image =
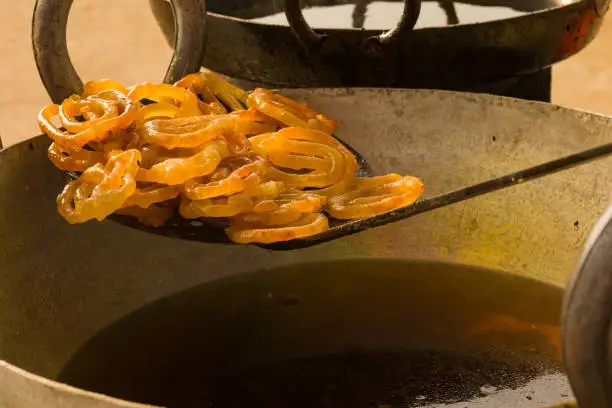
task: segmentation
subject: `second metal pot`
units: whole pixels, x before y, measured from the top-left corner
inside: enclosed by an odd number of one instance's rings
[[[484,3],[523,10],[520,16],[479,23],[412,29],[420,10],[420,0],[407,0],[403,16],[389,17],[400,21],[396,29],[379,37],[380,31],[353,29],[328,29],[322,34],[312,30],[301,16],[300,5],[329,6],[347,2],[331,1],[277,1],[231,1],[207,0],[208,40],[202,65],[233,78],[279,87],[365,86],[443,89],[493,93],[542,100],[549,100],[550,66],[577,53],[595,37],[610,1],[581,0],[551,4],[548,0],[528,3],[529,7],[519,1],[512,2]],[[167,0],[150,0],[151,7],[170,44],[175,37],[173,15]],[[249,20],[282,11],[284,7],[291,25],[263,24]]]

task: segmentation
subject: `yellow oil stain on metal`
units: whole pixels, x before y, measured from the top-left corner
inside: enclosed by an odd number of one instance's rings
[[[489,317],[468,331],[467,336],[470,337],[493,332],[505,332],[512,333],[521,332],[536,333],[544,337],[549,345],[550,345],[556,350],[558,358],[561,359],[561,338],[560,327],[556,325],[546,324],[539,324],[528,322],[511,315],[505,314],[494,314]]]

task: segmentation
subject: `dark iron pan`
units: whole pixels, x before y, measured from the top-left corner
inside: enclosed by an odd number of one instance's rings
[[[455,382],[439,382],[416,397],[442,396],[441,407],[536,408],[573,397],[552,346],[537,336],[518,342],[521,355],[542,364],[526,374],[519,371],[473,371],[473,340],[448,332],[450,307],[441,303],[426,333],[413,325],[424,309],[417,296],[424,286],[412,277],[436,276],[427,290],[444,290],[462,303],[472,302],[461,289],[472,287],[470,294],[485,301],[478,311],[489,314],[498,296],[511,296],[510,307],[535,323],[556,323],[562,288],[593,224],[610,202],[612,162],[609,158],[422,214],[417,217],[299,251],[275,252],[251,246],[202,244],[145,233],[110,222],[69,225],[57,214],[54,198],[64,181],[45,156],[50,140],[41,136],[0,151],[0,350],[0,406],[19,408],[58,406],[65,408],[142,408],[146,406],[125,400],[156,403],[151,395],[166,392],[179,400],[203,389],[202,372],[221,371],[233,365],[286,360],[293,357],[337,355],[356,350],[395,356],[436,346],[458,352],[465,364],[428,359],[421,366],[466,373],[478,386],[467,391]],[[394,171],[423,176],[429,197],[456,190],[607,143],[612,137],[612,119],[560,107],[486,95],[436,91],[372,89],[300,89],[285,92],[338,119],[341,137],[361,152],[376,173]],[[608,270],[586,271],[597,251],[591,248],[566,304],[579,306],[566,315],[565,347],[570,379],[583,407],[609,408],[604,399],[609,386],[602,362],[611,355],[604,347],[610,307],[606,297]],[[493,378],[511,379],[499,392],[484,396],[480,388]],[[109,343],[102,340],[138,316],[145,317]],[[496,273],[507,277],[494,289],[479,284]],[[507,357],[509,344],[495,340],[487,346]],[[352,360],[339,366],[342,380],[355,370]],[[545,292],[528,292],[516,283],[527,281]],[[609,253],[605,240],[592,240],[603,254]],[[386,379],[386,370],[363,385]],[[402,263],[398,270],[388,269],[389,261]],[[406,392],[422,391],[411,387],[418,382],[408,381]],[[240,395],[231,383],[226,395]],[[425,385],[440,377],[424,375]],[[97,345],[99,354],[86,353]]]
[[[132,400],[145,401],[147,394],[170,386],[146,387],[148,379],[165,372],[195,384],[189,393],[201,388],[200,377],[184,373],[193,361],[215,371],[235,364],[305,355],[323,355],[358,349],[385,353],[430,347],[428,339],[415,340],[422,332],[413,328],[406,312],[420,308],[411,303],[410,288],[419,287],[406,278],[418,262],[425,263],[419,275],[426,276],[436,262],[450,267],[431,287],[442,289],[449,280],[471,276],[465,265],[508,273],[511,279],[492,294],[485,288],[473,292],[479,296],[506,294],[516,280],[529,278],[547,287],[556,299],[593,223],[609,202],[611,163],[609,158],[424,213],[419,216],[298,251],[275,252],[253,246],[211,245],[149,234],[111,222],[69,225],[56,213],[55,196],[64,181],[45,156],[50,140],[42,136],[0,151],[0,243],[0,358],[11,364],[0,363],[0,404],[21,408],[60,402],[64,408],[133,407],[137,404],[113,400],[35,377],[16,366],[41,376],[126,399],[125,385],[145,385]],[[339,120],[339,137],[361,152],[375,173],[394,171],[422,176],[428,188],[428,198],[459,190],[585,149],[594,149],[612,139],[612,122],[609,118],[550,105],[491,96],[439,91],[372,89],[305,89],[285,91],[288,96],[305,102]],[[465,394],[451,382],[436,386],[463,406],[536,407],[572,397],[556,358],[544,361],[535,378],[512,371],[511,376],[528,385],[491,395]],[[112,354],[94,361],[79,358],[103,333],[150,309],[166,311],[149,316],[128,338],[101,349]],[[517,289],[512,307],[540,322],[556,322],[559,305]],[[432,328],[443,347],[470,346],[472,341],[445,333],[444,317],[449,313],[443,306]],[[519,348],[528,355],[550,355],[550,346],[533,348],[530,340]],[[413,265],[392,273],[384,267],[390,259]],[[368,261],[376,263],[365,281],[356,268]],[[345,270],[318,270],[318,264],[333,262]],[[99,374],[98,382],[86,386],[84,381]],[[193,294],[174,302],[173,297],[186,292]],[[300,272],[282,269],[302,264]],[[163,309],[178,302],[180,310]],[[476,376],[480,388],[487,377]],[[230,297],[222,288],[233,288]],[[200,335],[188,335],[200,327]],[[172,358],[177,351],[184,359]]]
[[[56,213],[55,198],[64,181],[45,156],[50,140],[41,136],[0,151],[0,305],[0,358],[11,364],[0,363],[0,405],[24,408],[61,401],[63,408],[134,407],[138,405],[83,392],[82,388],[133,401],[156,403],[156,391],[170,393],[172,382],[152,388],[147,381],[166,371],[180,380],[187,396],[208,384],[199,375],[189,375],[192,362],[215,372],[239,363],[256,365],[260,358],[284,361],[294,355],[321,356],[358,349],[384,354],[432,346],[409,318],[424,308],[414,301],[419,283],[409,279],[420,261],[423,265],[417,275],[423,277],[436,273],[430,289],[446,289],[468,302],[461,289],[477,285],[469,294],[490,299],[480,307],[483,312],[492,312],[495,296],[511,296],[511,307],[539,322],[557,323],[564,283],[585,242],[586,235],[610,201],[612,158],[604,159],[381,227],[298,251],[275,252],[252,246],[204,244],[149,234],[111,222],[69,225]],[[375,172],[395,171],[423,176],[431,197],[568,155],[580,148],[596,148],[612,138],[612,119],[550,105],[490,96],[438,91],[367,89],[288,89],[287,95],[304,101],[338,119],[342,136],[363,153]],[[455,383],[438,382],[434,389],[458,402],[448,407],[536,408],[573,397],[557,358],[540,360],[552,350],[531,337],[520,343],[522,352],[542,363],[534,378],[519,371],[472,373],[468,350],[464,363],[424,360],[420,367],[439,364],[471,372],[480,387],[492,378],[519,379],[518,389],[509,383],[501,392],[483,396],[477,389],[466,391]],[[470,346],[471,340],[447,332],[449,305],[442,303],[430,329],[444,347]],[[527,279],[548,287],[546,297],[513,286]],[[477,286],[497,271],[511,274],[494,292],[489,286]],[[15,368],[80,387],[70,389]],[[485,269],[473,283],[466,265]],[[407,264],[395,272],[387,269],[390,260]],[[366,277],[357,269],[368,262],[374,263]],[[341,269],[319,269],[318,265],[332,262]],[[571,380],[584,374],[568,365]],[[354,369],[351,361],[339,367],[346,373]],[[438,272],[432,264],[441,263],[451,268]],[[371,378],[374,384],[386,377],[383,372]],[[104,342],[105,335],[116,333],[111,344]],[[454,278],[467,286],[448,286]],[[588,385],[602,380],[585,376]],[[286,269],[298,265],[299,271]]]

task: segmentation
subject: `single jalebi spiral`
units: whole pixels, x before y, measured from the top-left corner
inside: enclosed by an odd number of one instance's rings
[[[244,229],[239,226],[233,226],[227,229],[226,232],[231,240],[237,243],[243,244],[254,243],[270,243],[282,241],[288,241],[293,239],[302,238],[318,234],[326,231],[329,227],[329,223],[327,217],[320,213],[310,213],[302,215],[298,220],[282,225],[277,225],[263,226],[259,228],[255,228],[251,227]]]
[[[65,171],[83,172],[89,168],[97,164],[101,164],[106,162],[106,158],[104,153],[82,149],[67,149],[56,142],[53,142],[49,147],[48,152],[48,156],[52,163],[58,168]]]
[[[164,117],[168,118],[198,116],[202,114],[199,105],[197,96],[187,90],[168,84],[159,84],[144,83],[131,87],[127,95],[131,100],[138,104],[139,109],[138,114],[136,119],[142,124],[150,119],[158,117]]]
[[[182,184],[191,179],[212,173],[223,159],[229,156],[230,152],[227,144],[222,138],[210,141],[203,146],[194,154],[188,157],[172,157],[155,164],[149,169],[141,168],[137,176],[137,181],[174,185]]]
[[[145,123],[142,130],[143,138],[145,142],[170,149],[179,148],[195,148],[214,139],[223,137],[224,134],[233,130],[235,125],[235,119],[228,115],[210,115],[206,116],[197,116],[184,118],[164,119],[159,119],[151,120]]]
[[[324,115],[314,111],[305,104],[302,104],[262,88],[257,88],[248,96],[247,103],[249,107],[252,107],[264,114],[288,126],[313,129],[322,131],[330,134],[336,130],[336,126],[335,122]]]
[[[41,130],[57,143],[67,148],[78,149],[91,142],[104,140],[112,130],[124,129],[131,125],[136,115],[136,106],[126,95],[114,90],[106,90],[97,94],[82,98],[75,95],[63,101],[61,105],[51,104],[42,109],[38,116],[38,120]],[[59,125],[54,124],[54,119]]]
[[[229,114],[236,119],[234,131],[249,136],[257,135],[264,133],[273,132],[279,128],[280,123],[272,118],[268,117],[260,112],[253,108],[250,108],[246,110],[235,111]]]
[[[59,104],[44,107],[38,115],[39,126],[53,141],[48,150],[48,157],[55,166],[64,171],[81,173],[79,177],[67,185],[57,198],[58,211],[69,223],[80,223],[95,219],[100,221],[112,214],[133,217],[139,222],[150,227],[160,227],[177,215],[187,219],[225,218],[230,226],[225,231],[231,240],[240,244],[277,242],[306,237],[324,232],[330,227],[327,215],[340,220],[369,217],[412,204],[423,193],[423,184],[415,177],[393,174],[369,178],[356,178],[358,164],[354,155],[331,134],[336,128],[335,122],[305,105],[261,88],[248,93],[210,72],[187,75],[174,85],[143,83],[128,88],[110,79],[86,82],[82,95],[74,95]]]
[[[98,94],[104,91],[113,90],[117,91],[123,94],[127,95],[128,91],[123,85],[113,80],[106,79],[99,80],[89,81],[84,84],[84,88],[83,92],[82,97],[86,97]]]
[[[244,109],[248,93],[224,80],[219,76],[211,72],[200,72],[202,73],[188,75],[175,83],[176,86],[187,89],[197,95],[200,100],[200,109],[205,114],[219,114],[228,113],[228,107],[230,111],[238,111]]]
[[[262,174],[265,169],[265,161],[261,158],[233,157],[223,161],[211,175],[198,179],[196,178],[186,181],[183,186],[183,195],[190,200],[201,200],[226,196],[227,197],[244,191],[250,186],[256,187],[261,184]]]
[[[69,183],[58,197],[57,201],[59,213],[70,223],[80,223],[93,219],[102,220],[109,215],[123,207],[125,203],[136,191],[136,184],[135,177],[138,172],[138,162],[141,156],[138,150],[128,150],[111,156],[104,166],[98,163],[85,170],[79,178]]]
[[[178,197],[180,191],[177,187],[157,184],[152,184],[145,186],[138,186],[134,194],[129,197],[124,204],[124,207],[130,207],[134,206],[146,209],[150,207],[151,205],[167,201]]]
[[[390,175],[368,178],[358,179],[348,192],[331,198],[325,209],[332,217],[339,219],[349,219],[366,218],[390,211],[414,203],[423,192],[424,187],[421,181],[417,178],[409,176],[403,177],[397,174],[388,174]]]
[[[267,226],[277,226],[287,225],[300,219],[303,214],[318,212],[326,202],[326,198],[316,194],[306,192],[286,190],[273,197],[263,199],[255,203],[251,212],[239,214],[231,219],[233,225],[238,227],[259,228]]]
[[[181,216],[186,219],[207,218],[231,217],[244,212],[250,211],[253,206],[253,201],[247,196],[243,194],[236,194],[228,197],[193,201],[194,200],[182,199],[179,211]]]

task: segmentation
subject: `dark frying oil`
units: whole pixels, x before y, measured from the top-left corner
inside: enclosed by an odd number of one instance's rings
[[[492,271],[442,264],[368,260],[295,265],[206,284],[142,307],[99,333],[74,355],[59,376],[59,380],[79,387],[128,400],[170,407],[354,408],[411,407],[461,402],[464,408],[476,400],[519,390],[542,378],[558,373],[559,331],[557,320],[563,292],[558,288],[527,279]],[[567,396],[564,382],[557,391],[546,386],[554,401]],[[503,398],[487,406],[505,407]],[[534,398],[526,394],[525,403]]]

